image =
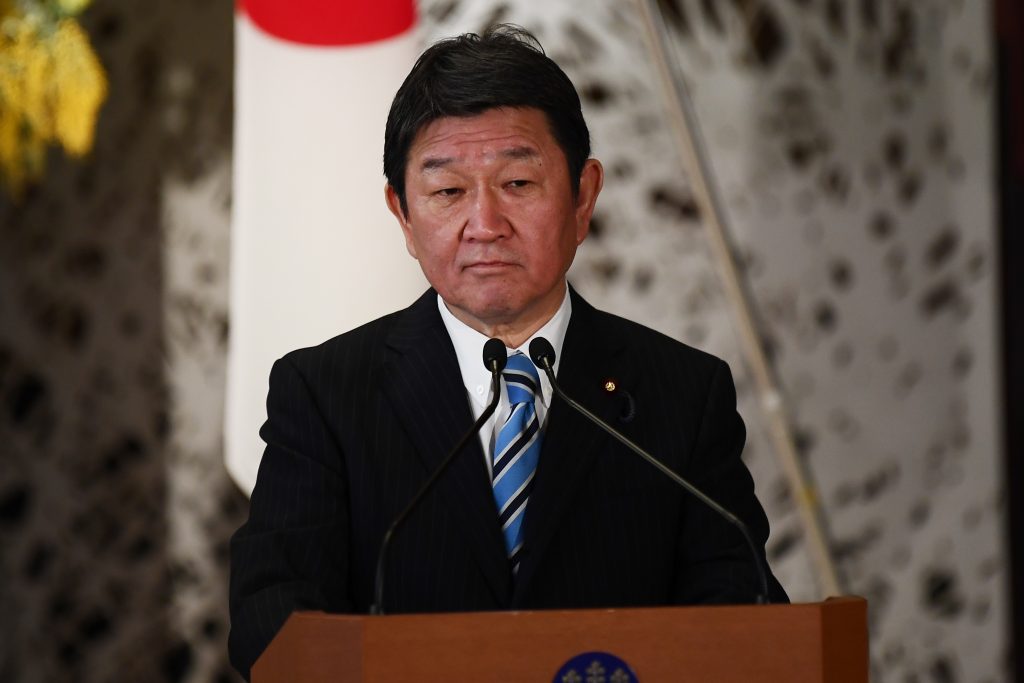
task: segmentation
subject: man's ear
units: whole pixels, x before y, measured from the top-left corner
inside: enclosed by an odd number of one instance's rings
[[[385,183],[385,198],[387,206],[398,222],[404,234],[407,250],[414,259],[418,258],[416,252],[407,213],[403,210],[401,200],[397,192],[390,183]]]
[[[603,186],[604,173],[602,164],[596,158],[587,159],[581,172],[579,188],[576,198],[575,216],[576,220],[576,236],[577,244],[581,244],[589,232],[590,222],[598,196]]]

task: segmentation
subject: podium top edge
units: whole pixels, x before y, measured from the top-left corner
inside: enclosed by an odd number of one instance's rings
[[[853,595],[830,596],[819,602],[810,602],[760,605],[750,604],[625,607],[570,609],[509,610],[494,611],[402,613],[379,615],[348,613],[331,613],[320,611],[302,611],[293,613],[289,618],[311,619],[350,620],[355,619],[372,621],[397,619],[428,619],[440,616],[453,617],[469,617],[492,618],[498,616],[520,617],[538,615],[606,615],[615,614],[630,615],[653,614],[663,615],[667,612],[676,611],[683,613],[690,613],[701,610],[727,611],[758,610],[785,610],[796,611],[817,610],[848,605],[867,604],[866,598]]]

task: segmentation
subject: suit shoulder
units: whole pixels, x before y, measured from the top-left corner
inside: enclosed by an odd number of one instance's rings
[[[634,353],[642,354],[653,359],[669,359],[708,371],[713,371],[726,362],[712,354],[684,343],[665,334],[639,323],[605,311],[595,310],[597,317],[608,331],[624,341],[626,345],[632,347]]]
[[[344,372],[356,371],[365,372],[382,358],[390,344],[405,345],[413,343],[429,330],[442,324],[437,305],[437,293],[429,288],[407,308],[393,312],[338,335],[318,345],[295,350],[285,355],[279,362],[290,364],[305,372],[320,372],[325,367]]]
[[[403,311],[398,311],[386,315],[333,337],[317,345],[296,349],[284,355],[281,360],[303,370],[318,366],[328,359],[365,363],[375,352],[383,347],[389,332],[393,327],[395,320]]]

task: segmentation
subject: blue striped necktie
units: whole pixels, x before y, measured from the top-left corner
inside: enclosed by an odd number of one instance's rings
[[[534,364],[520,352],[509,357],[503,374],[511,410],[509,415],[497,434],[494,447],[493,468],[493,487],[506,547],[513,573],[517,572],[522,548],[522,525],[527,501],[532,485],[541,446],[540,427],[535,408],[535,397],[541,384]]]

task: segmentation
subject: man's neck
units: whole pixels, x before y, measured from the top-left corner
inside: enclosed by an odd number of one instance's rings
[[[553,318],[561,306],[566,294],[567,286],[564,281],[558,295],[536,311],[526,311],[521,313],[513,320],[495,320],[491,321],[481,320],[456,307],[444,303],[449,312],[458,320],[486,337],[499,339],[509,348],[518,348]]]
[[[451,340],[455,351],[466,388],[478,417],[490,398],[491,380],[490,372],[481,362],[481,353],[487,338],[481,333],[458,320],[450,311],[439,295],[436,300],[440,316]],[[558,370],[564,341],[572,314],[572,303],[567,291],[558,309],[549,321],[518,346],[510,348],[508,352],[521,351],[528,354],[528,343],[539,334],[548,340],[555,350],[555,359],[554,371]],[[546,376],[542,374],[541,378],[542,392],[542,402],[546,407],[551,395],[551,388]]]

